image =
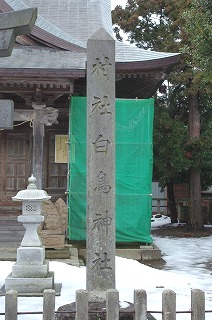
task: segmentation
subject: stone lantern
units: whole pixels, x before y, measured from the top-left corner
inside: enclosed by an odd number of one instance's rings
[[[53,273],[49,271],[48,263],[45,262],[45,248],[43,247],[37,231],[38,227],[44,220],[44,218],[41,214],[41,209],[42,201],[52,198],[43,190],[38,190],[36,184],[36,178],[32,175],[31,175],[27,189],[19,191],[16,196],[12,198],[15,201],[22,201],[22,215],[18,216],[18,221],[23,223],[26,230],[20,247],[17,250],[17,261],[12,268],[12,272],[5,280],[5,291],[11,290],[16,290],[19,294],[24,295],[42,294],[45,289],[54,289],[54,278]]]

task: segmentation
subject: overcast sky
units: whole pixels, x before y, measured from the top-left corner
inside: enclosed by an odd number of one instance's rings
[[[116,5],[120,5],[124,7],[127,1],[128,0],[111,0],[111,8],[114,9]]]

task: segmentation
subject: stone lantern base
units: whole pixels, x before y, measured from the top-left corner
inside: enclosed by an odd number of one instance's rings
[[[55,289],[54,284],[54,274],[50,271],[47,276],[48,277],[42,278],[14,278],[11,273],[5,280],[5,292],[9,290],[13,290],[17,291],[18,295],[26,296],[28,295],[35,296],[39,295],[43,295],[43,291],[46,289]]]
[[[28,278],[37,278],[35,277],[41,278],[45,278],[49,272],[48,263],[45,263],[45,251],[44,247],[19,247],[17,250],[17,262],[13,265],[12,269],[12,273],[13,277]]]
[[[5,279],[5,291],[11,290],[15,290],[19,293],[42,293],[46,289],[54,289],[54,273],[49,271],[48,263],[45,263],[45,247],[19,247],[17,250],[17,262],[13,265],[12,269],[12,273]]]

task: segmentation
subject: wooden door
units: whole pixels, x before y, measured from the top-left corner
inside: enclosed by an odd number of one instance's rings
[[[14,132],[2,131],[0,135],[0,175],[1,179],[0,186],[0,204],[13,204],[12,197],[16,195],[19,190],[25,189],[27,185],[27,181],[30,175],[30,169],[31,163],[30,159],[31,149],[31,141],[30,132],[22,132],[13,130]]]

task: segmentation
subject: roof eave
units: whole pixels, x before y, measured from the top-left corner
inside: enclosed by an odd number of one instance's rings
[[[77,51],[78,52],[86,52],[86,48],[82,46],[78,45],[75,44],[68,41],[66,41],[54,35],[39,27],[35,25],[31,33],[33,37],[34,35],[38,40],[39,38],[47,43],[49,43],[54,46],[67,51],[73,52]]]
[[[174,65],[179,61],[180,55],[181,54],[177,54],[172,56],[163,58],[150,60],[140,61],[120,62],[121,61],[116,62],[116,68],[118,72],[126,71],[124,72],[130,71],[131,73],[135,71],[135,72],[151,70],[151,69],[158,70],[162,70],[162,69],[170,72]]]

